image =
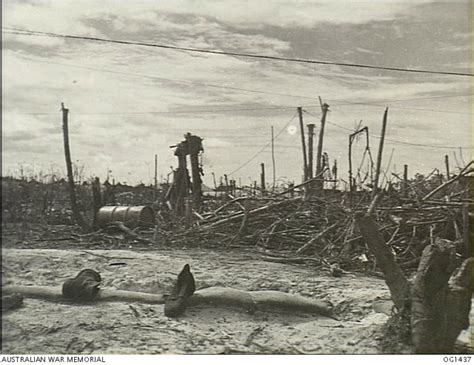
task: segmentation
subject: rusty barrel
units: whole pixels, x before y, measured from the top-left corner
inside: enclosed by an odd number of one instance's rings
[[[117,221],[124,223],[128,228],[145,227],[151,227],[155,225],[155,215],[153,209],[148,206],[104,206],[97,212],[97,223],[99,227],[103,227],[112,222]]]

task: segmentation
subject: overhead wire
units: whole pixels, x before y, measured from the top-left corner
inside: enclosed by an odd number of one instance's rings
[[[391,106],[391,108],[396,109],[400,109],[421,111],[425,111],[439,113],[454,114],[467,115],[471,115],[473,114],[468,112],[450,111],[435,109],[419,108],[407,107],[395,106]],[[377,105],[380,104],[386,104],[394,102],[395,101],[389,101],[376,103],[372,102],[371,103],[357,102],[352,102],[346,101],[340,104],[336,103],[331,105],[342,107],[340,106],[356,105],[369,106],[386,107],[383,105]],[[427,98],[420,99],[414,98],[413,101],[418,100],[427,100]]]
[[[158,111],[129,112],[71,112],[71,114],[76,115],[132,115],[155,114],[197,114],[204,113],[209,114],[227,112],[250,111],[278,110],[295,109],[295,107],[293,106],[286,106],[282,107],[273,107],[251,108],[224,109],[210,109],[204,110],[200,109],[196,110],[180,110]],[[56,112],[29,112],[25,113],[21,112],[15,112],[11,114],[20,115],[52,115],[59,114]]]
[[[341,62],[306,59],[245,53],[213,50],[178,46],[172,45],[112,39],[98,37],[82,36],[25,29],[7,27],[3,27],[4,32],[8,32],[26,36],[46,36],[60,38],[80,40],[108,43],[149,47],[180,51],[218,55],[224,55],[238,57],[269,60],[310,64],[329,65],[345,67],[359,68],[380,70],[397,72],[416,73],[469,77],[474,77],[474,73],[448,71],[444,71],[384,66],[371,65],[354,63]]]
[[[251,157],[238,167],[226,175],[228,175],[229,176],[240,170],[244,167],[246,166],[265,150],[267,148],[271,145],[271,141],[267,143]],[[292,117],[276,135],[274,136],[273,141],[277,139],[286,129],[295,118],[296,118],[297,113],[296,110]]]
[[[447,149],[454,149],[458,148],[465,149],[474,149],[474,145],[473,147],[455,146],[445,146],[435,145],[416,143],[408,142],[397,140],[386,138],[383,140],[388,141],[389,141],[393,143],[398,144],[408,145],[420,147],[438,148]],[[340,125],[329,121],[326,118],[326,123],[335,126],[339,128],[350,132],[354,132],[354,130]],[[317,116],[305,110],[304,111],[305,113],[314,117],[318,117]],[[374,135],[370,137],[376,137],[374,138],[380,139],[380,137]]]
[[[115,43],[120,44],[134,45],[163,48],[182,51],[207,53],[212,54],[257,58],[281,61],[343,66],[350,67],[370,68],[374,69],[405,72],[412,72],[460,76],[474,76],[474,74],[442,71],[411,69],[406,69],[390,67],[312,60],[259,55],[230,52],[216,51],[147,43],[106,39],[94,37],[86,37],[52,33],[26,30],[16,29],[17,33],[23,35],[30,35],[47,36]],[[316,98],[300,95],[295,95],[248,89],[189,81],[170,79],[145,75],[121,72],[110,70],[105,70],[84,66],[71,65],[48,61],[32,60],[34,61],[95,70],[105,72],[150,78],[162,81],[197,84],[205,86],[241,91],[292,97],[314,99]],[[154,114],[189,113],[215,113],[224,112],[265,110],[274,109],[288,109],[293,107],[274,107],[270,108],[221,109],[186,111],[152,111],[131,113],[115,112],[83,113],[75,113],[84,115],[101,114]],[[376,104],[416,100],[427,100],[429,99],[468,96],[472,94],[467,95],[437,96],[430,97],[383,101],[368,103],[340,101],[349,105],[357,105],[380,106]],[[451,149],[456,148],[468,149],[469,147],[438,146],[432,145],[399,141],[385,138],[386,140],[395,143],[414,146]],[[234,174],[253,160],[269,146],[269,142],[246,162],[227,175]],[[458,114],[471,114],[461,112],[425,109],[418,109],[398,107],[391,108],[417,110]],[[295,118],[296,114],[292,118],[275,137],[276,139]],[[348,131],[352,130],[332,122],[326,121],[327,123]],[[25,114],[56,114],[54,113],[22,113]],[[346,104],[335,104],[338,106],[342,106]]]
[[[102,69],[94,67],[80,65],[76,65],[63,63],[52,61],[47,61],[26,57],[18,57],[21,59],[34,62],[57,65],[76,68],[92,70],[100,72],[116,74],[128,76],[132,76],[161,81],[176,83],[193,84],[208,87],[222,89],[227,89],[231,90],[265,94],[280,96],[299,98],[303,98],[315,100],[315,97],[310,97],[306,95],[296,95],[292,94],[258,90],[252,89],[242,88],[225,85],[220,85],[200,82],[196,81],[188,80],[172,79],[149,75],[106,69]]]
[[[193,84],[207,87],[240,91],[289,97],[315,100],[315,97],[304,95],[300,95],[242,88],[235,87],[224,85],[211,84],[188,80],[172,79],[148,75],[112,70],[80,65],[76,65],[51,61],[40,60],[26,57],[18,57],[21,59],[34,62],[57,65],[76,68],[85,69],[108,73],[139,77],[161,81],[176,83]],[[459,94],[455,95],[435,96],[430,97],[401,99],[387,100],[375,102],[353,102],[339,99],[328,99],[336,102],[334,106],[361,105],[377,107],[383,107],[377,104],[384,104],[388,103],[435,99],[442,98],[452,98],[470,96],[474,94]],[[146,112],[127,113],[119,112],[77,113],[76,114],[152,114],[162,114],[175,113],[172,111],[148,111]],[[427,109],[415,109],[407,107],[391,106],[392,109],[404,109],[426,111],[453,114],[460,114],[471,115],[471,113],[466,113],[455,111]],[[293,108],[289,106],[287,107],[274,107],[275,109],[280,108],[282,109]],[[24,113],[27,114],[55,114],[53,113]],[[319,106],[315,104],[313,105],[302,105],[305,107]],[[231,111],[240,111],[238,110],[228,110]],[[336,103],[341,101],[340,105]]]

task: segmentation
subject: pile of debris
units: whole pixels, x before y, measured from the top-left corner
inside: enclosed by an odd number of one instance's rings
[[[363,194],[358,203],[351,203],[347,193],[331,194],[323,191],[319,194],[288,198],[265,196],[260,197],[252,196],[230,197],[216,208],[202,214],[194,213],[194,221],[188,229],[182,230],[157,228],[158,241],[174,246],[200,246],[226,248],[242,246],[253,247],[263,254],[263,259],[292,263],[309,262],[331,266],[337,264],[343,269],[375,269],[375,260],[370,254],[362,237],[356,228],[354,217],[358,212],[366,212],[370,203],[370,192]],[[460,179],[461,174],[447,182],[440,184],[423,196],[412,194],[406,199],[400,194],[386,193],[378,199],[374,214],[379,230],[387,244],[395,255],[397,262],[401,268],[409,270],[417,268],[422,250],[437,238],[444,238],[458,243],[457,253],[461,256],[469,256],[469,208],[473,202],[469,189],[472,178],[464,174],[465,180]],[[419,185],[416,191],[420,191]]]

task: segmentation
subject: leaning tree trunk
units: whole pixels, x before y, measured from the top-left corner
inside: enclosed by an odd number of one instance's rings
[[[408,324],[411,328],[411,343],[415,353],[452,353],[455,342],[461,331],[469,327],[469,315],[471,304],[474,259],[470,258],[463,261],[460,267],[455,255],[455,246],[453,242],[443,239],[436,239],[434,243],[426,247],[423,251],[417,273],[412,283],[409,283],[396,263],[393,254],[384,241],[380,234],[373,218],[368,214],[360,214],[355,217],[356,223],[370,250],[375,257],[379,266],[384,273],[386,282],[393,301],[398,310],[410,310]]]

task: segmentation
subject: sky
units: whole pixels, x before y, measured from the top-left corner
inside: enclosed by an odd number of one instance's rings
[[[2,175],[18,175],[20,170],[32,175],[65,174],[62,134],[61,102],[69,109],[70,144],[73,161],[82,169],[83,179],[97,176],[131,184],[153,182],[154,154],[158,155],[158,177],[164,180],[178,162],[171,147],[182,140],[187,131],[203,138],[203,181],[213,187],[213,172],[218,180],[225,174],[245,186],[260,178],[260,163],[265,163],[267,182],[272,182],[271,127],[274,131],[275,178],[276,182],[301,181],[303,161],[297,107],[304,108],[304,124],[315,123],[316,141],[319,133],[321,110],[318,97],[329,106],[323,148],[332,164],[337,159],[339,178],[348,181],[348,135],[363,125],[369,128],[371,153],[376,158],[384,109],[389,108],[382,166],[387,173],[401,174],[404,163],[409,165],[409,175],[426,174],[437,168],[444,172],[444,156],[448,154],[452,173],[472,159],[472,77],[415,73],[258,59],[80,40],[12,34],[12,28],[230,52],[411,69],[472,73],[472,9],[467,1],[285,1],[267,0],[263,2],[225,0],[135,1],[3,0],[2,8]],[[354,144],[354,168],[365,172],[366,160],[362,160],[366,141],[360,137]]]

